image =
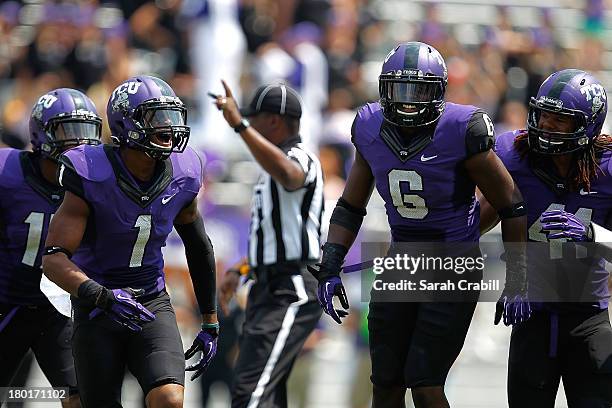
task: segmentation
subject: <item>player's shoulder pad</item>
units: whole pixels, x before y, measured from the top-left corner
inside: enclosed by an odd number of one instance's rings
[[[203,161],[199,154],[192,148],[188,146],[182,153],[175,153],[171,154],[170,159],[172,161],[173,171],[173,178],[178,181],[182,181],[185,189],[197,193],[201,188],[203,180]]]
[[[83,179],[95,182],[100,182],[105,180],[113,175],[113,170],[104,150],[103,144],[95,146],[89,145],[81,145],[67,151],[60,156],[60,162],[73,171]]]
[[[608,150],[603,151],[599,160],[599,169],[597,178],[594,179],[591,184],[591,190],[596,192],[601,197],[605,195],[609,201],[612,196],[612,151]]]
[[[493,122],[488,114],[482,109],[472,106],[466,106],[466,112],[468,116],[465,120],[467,121],[465,136],[467,155],[469,157],[479,153],[487,151],[493,148],[494,144],[495,132]]]
[[[514,144],[515,138],[524,130],[514,130],[512,131],[507,131],[503,133],[496,136],[495,141],[495,145],[494,149],[498,155],[502,155],[506,154],[510,152],[514,149]]]
[[[382,108],[378,102],[374,102],[372,103],[368,103],[359,108],[352,125],[351,132],[351,141],[356,145],[369,145],[378,137],[381,125],[383,121]]]
[[[599,166],[603,170],[604,176],[606,180],[610,180],[610,183],[612,183],[612,150],[606,150],[602,153]]]
[[[20,183],[23,178],[23,173],[21,169],[20,158],[21,150],[10,148],[0,148],[0,185],[7,187]]]

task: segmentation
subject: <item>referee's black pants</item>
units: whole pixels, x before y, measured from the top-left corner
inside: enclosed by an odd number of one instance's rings
[[[232,389],[232,408],[245,407],[252,408],[287,407],[286,383],[295,360],[308,336],[312,332],[320,318],[322,311],[316,299],[317,281],[308,271],[297,269],[296,274],[278,273],[258,274],[258,278],[251,288],[248,298],[245,320],[239,345],[240,351],[235,370],[235,377]]]

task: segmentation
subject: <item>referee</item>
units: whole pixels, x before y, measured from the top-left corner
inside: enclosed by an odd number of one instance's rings
[[[306,339],[315,327],[322,313],[316,295],[317,281],[305,268],[305,264],[318,262],[320,252],[320,227],[323,208],[323,180],[321,167],[318,158],[304,148],[298,134],[302,111],[299,97],[294,90],[283,84],[275,84],[259,87],[247,109],[239,110],[227,84],[223,80],[226,96],[217,96],[215,103],[228,123],[242,138],[264,171],[254,188],[249,243],[248,264],[228,270],[220,284],[220,305],[225,310],[238,285],[241,271],[254,271],[255,281],[249,293],[239,355],[235,369],[235,378],[232,390],[232,407],[287,407],[286,383],[294,362]]]

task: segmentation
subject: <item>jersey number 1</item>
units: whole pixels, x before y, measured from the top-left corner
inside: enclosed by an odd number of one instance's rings
[[[42,236],[42,232],[44,224],[45,214],[40,212],[31,212],[24,221],[29,226],[27,238],[26,248],[21,262],[26,265],[32,267],[34,266],[39,250]],[[54,216],[51,213],[51,218]]]
[[[132,250],[129,267],[138,267],[142,266],[142,262],[144,255],[145,247],[150,237],[151,229],[152,225],[151,218],[151,214],[139,215],[133,227],[138,228],[138,235]]]

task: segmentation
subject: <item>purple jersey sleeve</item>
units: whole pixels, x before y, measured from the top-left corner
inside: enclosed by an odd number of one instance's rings
[[[187,147],[183,153],[179,154],[175,154],[171,156],[173,167],[178,170],[178,174],[175,174],[185,183],[183,187],[184,191],[189,191],[197,195],[203,183],[203,178],[204,176],[202,159],[196,151],[191,147]]]
[[[496,153],[500,156],[508,154],[513,148],[514,141],[516,137],[520,134],[521,130],[515,130],[513,131],[508,131],[498,135],[495,140],[495,149]]]
[[[378,132],[383,122],[382,109],[379,103],[369,103],[361,107],[358,111],[352,126],[352,133],[351,140],[359,152],[362,153],[362,149],[375,142],[378,137]]]

